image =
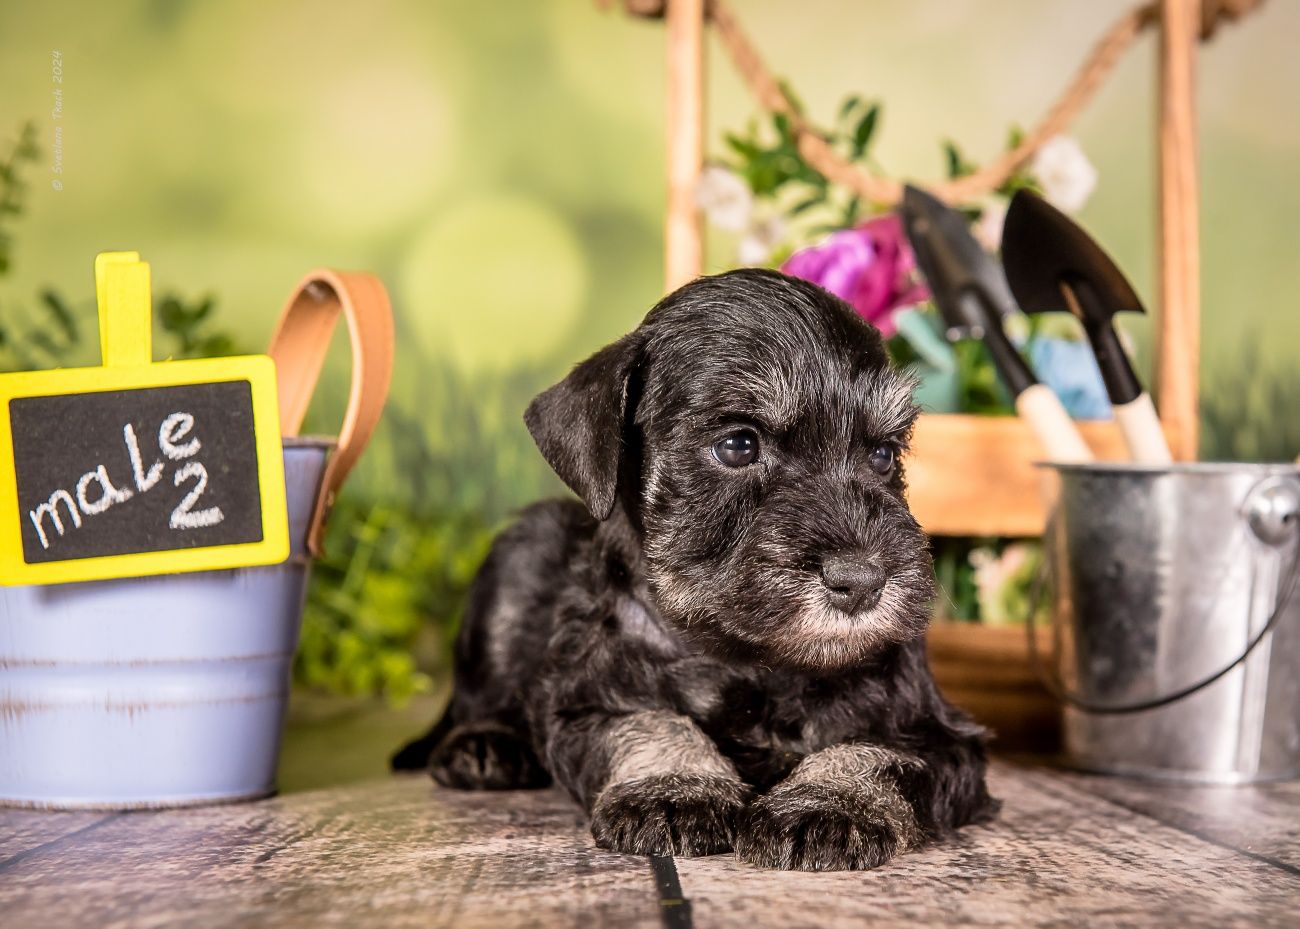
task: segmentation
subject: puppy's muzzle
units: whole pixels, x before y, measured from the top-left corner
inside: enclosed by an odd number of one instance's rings
[[[828,555],[822,561],[821,576],[830,604],[837,609],[849,615],[854,615],[870,609],[878,603],[888,578],[886,570],[865,551],[851,550]]]

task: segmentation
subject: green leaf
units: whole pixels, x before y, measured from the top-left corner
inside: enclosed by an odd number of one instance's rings
[[[757,157],[760,153],[760,148],[756,143],[749,139],[743,138],[733,133],[727,133],[724,138],[726,144],[737,154],[746,160],[750,160]]]
[[[217,304],[213,296],[209,295],[190,305],[182,298],[174,294],[166,294],[158,299],[156,313],[162,330],[176,341],[174,356],[180,358],[196,358],[226,356],[240,354],[238,340],[228,332],[210,330],[211,318]]]
[[[39,349],[56,362],[62,355],[62,347],[53,339],[49,333],[43,330],[38,329],[27,333],[27,342]]]
[[[860,196],[855,196],[850,199],[846,205],[843,215],[842,223],[845,228],[851,227],[856,225],[860,217],[862,203]]]
[[[69,344],[77,342],[79,333],[75,317],[65,300],[50,288],[40,291],[40,298],[50,315],[55,321]]]
[[[841,105],[838,114],[838,120],[845,120],[854,110],[863,104],[862,98],[858,95],[854,94],[845,99]]]
[[[792,178],[825,192],[828,186],[828,180],[823,175],[800,157],[791,161],[795,168]]]
[[[793,143],[793,134],[789,117],[783,113],[777,112],[772,115],[773,126],[782,142],[784,144],[788,145]]]
[[[182,331],[188,326],[189,320],[184,307],[176,296],[166,295],[159,301],[157,313],[159,321],[165,331],[173,333]]]
[[[761,159],[751,164],[745,172],[745,177],[756,196],[765,196],[773,194],[778,189],[782,182],[781,176],[775,165],[768,159]]]
[[[955,143],[946,139],[943,145],[947,170],[949,179],[960,177],[972,173],[977,166],[973,163],[965,160]]]
[[[191,318],[197,323],[207,318],[211,313],[215,304],[215,298],[210,295],[206,295],[202,300],[192,311]]]
[[[225,334],[214,334],[206,337],[198,343],[195,354],[199,357],[205,358],[226,357],[237,354],[238,351],[231,337]]]
[[[950,141],[944,141],[943,146],[945,155],[946,169],[949,178],[957,177],[961,172],[961,155],[955,144]]]
[[[793,217],[798,216],[824,203],[826,198],[824,192],[802,201],[796,204],[788,210],[788,216]]]
[[[1040,186],[1035,178],[1021,168],[1012,173],[996,190],[999,195],[1009,198],[1022,188],[1041,193]]]
[[[795,113],[801,116],[806,112],[805,107],[803,102],[794,91],[786,79],[782,78],[777,81],[778,86],[790,104]]]
[[[873,104],[859,120],[855,128],[852,143],[852,156],[855,160],[861,158],[866,152],[869,146],[876,127],[880,111],[880,104]]]
[[[37,142],[38,132],[35,123],[29,122],[24,125],[14,153],[15,158],[31,161],[38,159],[41,153]]]

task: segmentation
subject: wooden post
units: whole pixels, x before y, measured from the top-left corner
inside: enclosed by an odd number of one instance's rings
[[[1159,292],[1159,311],[1156,339],[1156,391],[1160,412],[1175,460],[1195,460],[1198,443],[1198,387],[1200,299],[1199,226],[1194,70],[1200,22],[1200,0],[1161,0],[1159,75]]]
[[[665,228],[665,291],[671,291],[697,277],[702,271],[702,235],[696,193],[703,160],[703,74],[704,0],[668,0],[666,13],[667,33],[667,160],[668,192]]]

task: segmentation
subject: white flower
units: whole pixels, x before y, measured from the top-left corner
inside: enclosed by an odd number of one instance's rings
[[[785,234],[785,224],[779,216],[772,216],[765,219],[753,221],[746,233],[737,244],[737,260],[740,265],[749,266],[761,265],[767,263],[773,251],[781,242]]]
[[[988,624],[1004,624],[1020,618],[1008,615],[1006,599],[1008,587],[1026,569],[1031,549],[1023,543],[1013,543],[1008,545],[1000,556],[990,547],[977,548],[970,553],[969,561],[973,568],[981,620]]]
[[[997,252],[1000,248],[1003,227],[1007,211],[1007,203],[1003,199],[991,200],[984,205],[981,215],[972,228],[972,233],[978,242],[989,252]]]
[[[727,168],[719,165],[708,165],[702,171],[696,190],[696,203],[705,213],[711,224],[720,229],[738,232],[745,229],[751,222],[753,203],[752,193],[748,185],[739,175]]]
[[[1071,213],[1076,212],[1084,206],[1094,189],[1097,181],[1097,172],[1075,139],[1067,136],[1055,136],[1044,143],[1032,160],[1030,170],[1042,187],[1045,198],[1061,210]]]
[[[980,547],[971,551],[967,559],[974,570],[974,580],[981,598],[992,598],[1000,587],[1002,579],[997,556],[994,550],[989,547]]]

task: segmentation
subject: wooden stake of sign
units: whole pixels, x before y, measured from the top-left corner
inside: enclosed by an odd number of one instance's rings
[[[667,155],[668,197],[665,227],[665,292],[670,292],[699,276],[702,270],[703,254],[701,224],[696,199],[703,158],[704,108],[704,77],[703,44],[705,19],[704,0],[672,0],[667,7]]]
[[[0,585],[47,584],[271,564],[285,560],[289,544],[275,365],[266,355],[152,363],[149,267],[134,253],[106,253],[96,258],[96,292],[99,304],[102,366],[0,375]]]
[[[1198,373],[1200,304],[1199,215],[1194,75],[1195,55],[1201,22],[1199,0],[1161,0],[1159,77],[1159,311],[1156,344],[1156,392],[1160,413],[1175,460],[1195,460],[1199,448]]]

